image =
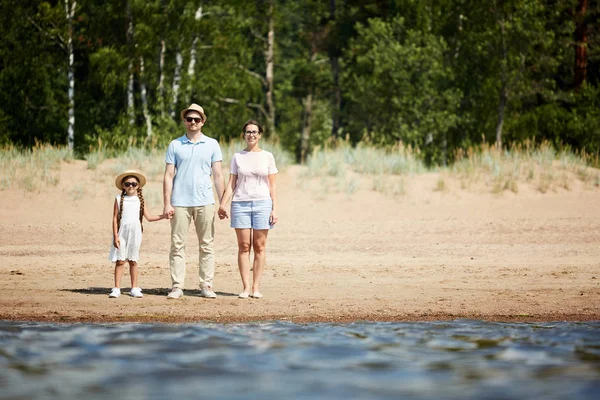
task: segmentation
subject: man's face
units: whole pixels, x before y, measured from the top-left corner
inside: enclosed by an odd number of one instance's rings
[[[187,129],[187,131],[191,133],[195,133],[200,131],[204,123],[204,122],[201,115],[198,112],[192,111],[188,113],[187,113],[185,118],[185,122]]]

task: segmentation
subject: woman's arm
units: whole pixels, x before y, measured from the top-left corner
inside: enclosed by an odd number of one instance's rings
[[[231,174],[230,173],[230,177],[225,189],[220,205],[218,212],[219,218],[222,219],[227,218],[228,216],[227,208],[237,182],[237,175]]]
[[[270,195],[272,202],[272,210],[269,221],[270,225],[274,225],[278,222],[277,207],[277,202],[276,179],[276,174],[268,174],[269,184]]]

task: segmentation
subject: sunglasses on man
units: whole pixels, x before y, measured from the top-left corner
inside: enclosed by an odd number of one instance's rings
[[[189,123],[193,122],[192,121],[198,124],[199,123],[202,121],[202,118],[196,117],[186,117],[186,121]]]

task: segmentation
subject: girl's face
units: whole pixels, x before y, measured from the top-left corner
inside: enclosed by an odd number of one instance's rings
[[[252,145],[255,144],[260,140],[261,134],[259,131],[259,128],[255,125],[251,124],[246,126],[245,130],[244,135],[245,140],[248,145]]]
[[[122,185],[123,189],[125,190],[127,195],[131,196],[136,194],[139,184],[138,180],[134,177],[131,176],[124,179]]]

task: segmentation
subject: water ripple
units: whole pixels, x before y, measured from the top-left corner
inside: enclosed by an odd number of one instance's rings
[[[298,324],[281,322],[246,324],[84,324],[62,325],[0,321],[0,398],[41,398],[145,399],[179,397],[226,399],[257,397],[264,399],[358,399],[369,398],[520,399],[524,398],[553,399],[571,398],[595,399],[600,390],[600,322],[515,324],[457,320],[439,322],[405,323]]]

